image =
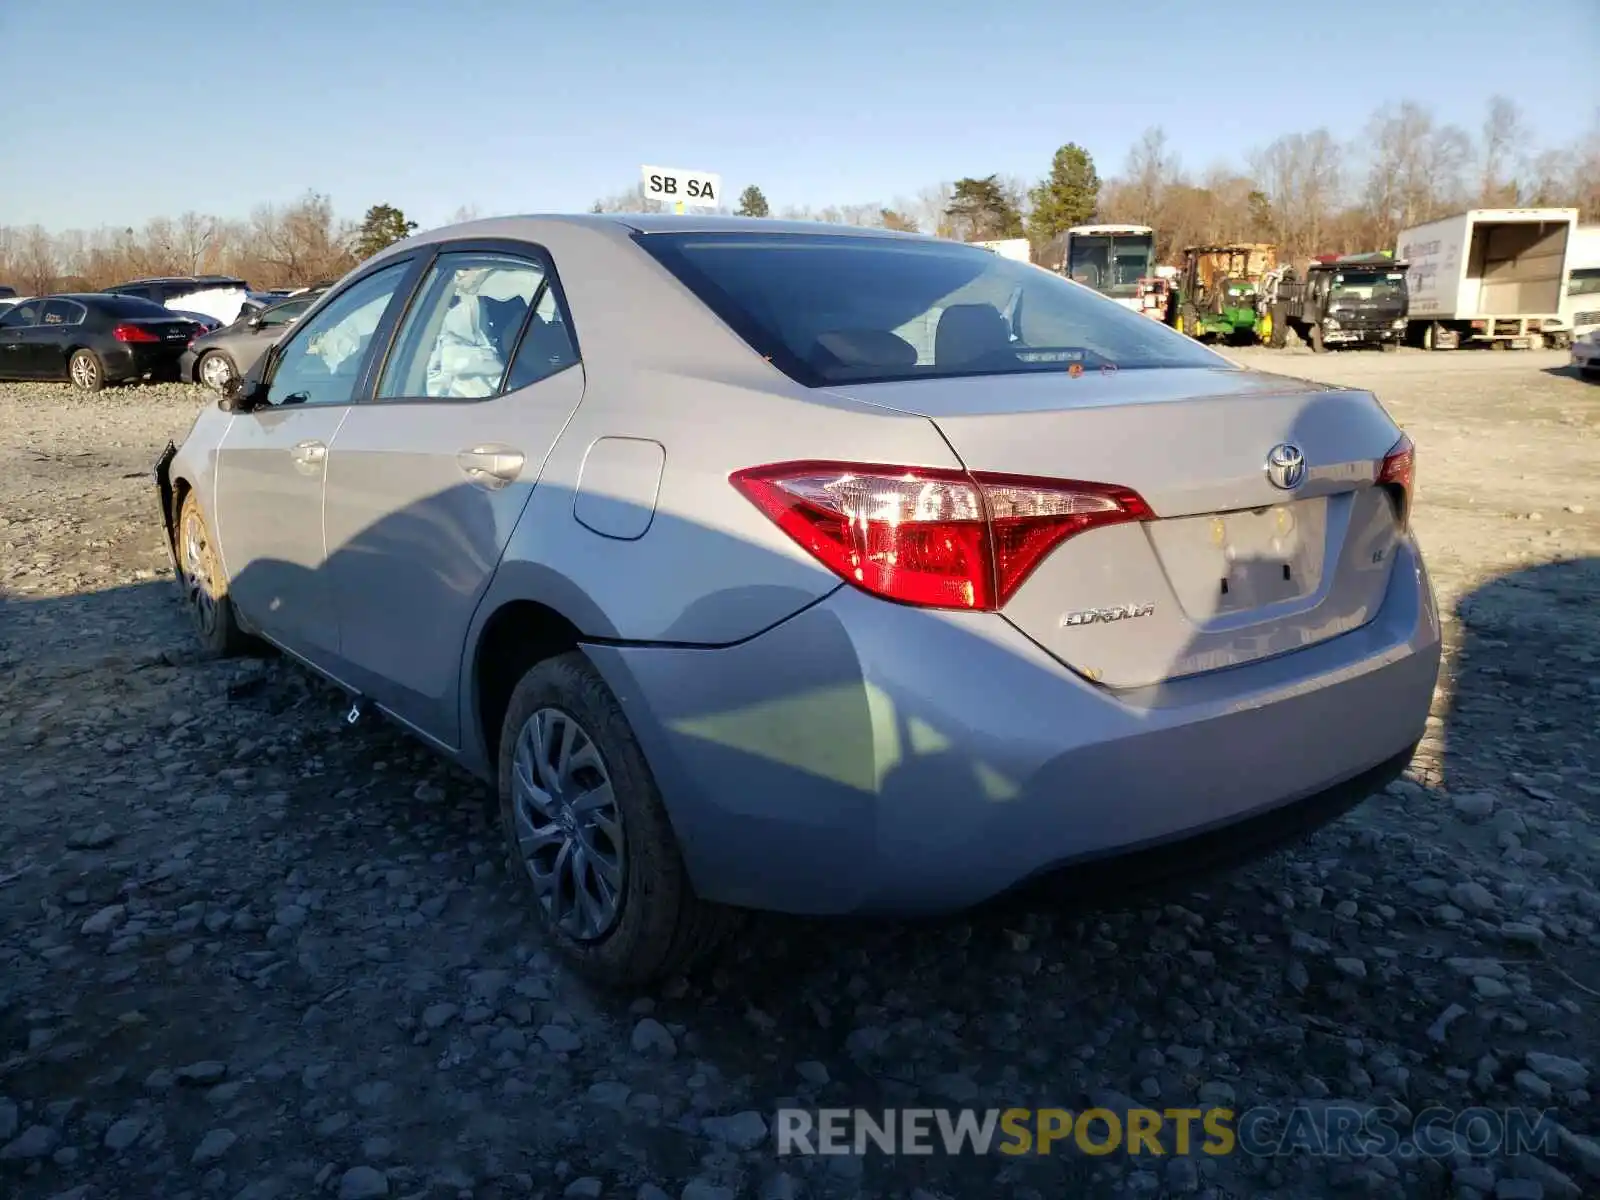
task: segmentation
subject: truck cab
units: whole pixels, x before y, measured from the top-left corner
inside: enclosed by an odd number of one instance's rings
[[[1273,274],[1264,284],[1262,304],[1271,319],[1271,345],[1282,347],[1291,329],[1317,353],[1339,346],[1376,346],[1384,350],[1395,350],[1405,337],[1409,299],[1406,264],[1383,254],[1342,256],[1328,255],[1312,260],[1301,273],[1289,266]]]

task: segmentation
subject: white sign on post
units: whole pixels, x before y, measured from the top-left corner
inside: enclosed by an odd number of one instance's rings
[[[647,165],[640,167],[644,196],[672,205],[675,212],[682,213],[686,207],[715,208],[719,205],[722,188],[721,176],[717,174]]]

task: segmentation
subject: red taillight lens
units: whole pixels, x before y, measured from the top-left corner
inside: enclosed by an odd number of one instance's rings
[[[770,465],[733,473],[730,482],[800,545],[844,579],[873,594],[901,603],[942,608],[994,611],[1006,603],[1048,553],[1073,535],[1101,525],[1150,519],[1154,516],[1138,494],[1118,486],[994,474],[848,463],[802,462]]]
[[[117,324],[112,331],[112,335],[116,340],[126,343],[148,343],[161,341],[159,336],[142,327],[130,324]]]
[[[1401,529],[1409,528],[1409,516],[1414,489],[1415,467],[1415,447],[1408,435],[1402,434],[1400,439],[1384,458],[1377,474],[1376,483],[1389,489],[1394,496]]]

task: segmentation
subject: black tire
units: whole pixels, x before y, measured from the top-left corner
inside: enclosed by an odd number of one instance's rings
[[[204,652],[215,657],[234,657],[249,649],[250,640],[239,627],[208,526],[196,496],[191,492],[182,500],[175,528],[175,557],[178,569],[177,580],[198,639]]]
[[[69,376],[73,386],[80,390],[88,392],[97,392],[103,389],[106,383],[104,367],[99,357],[92,351],[80,348],[69,357]]]
[[[733,910],[701,901],[693,892],[673,830],[649,766],[613,693],[583,653],[574,651],[536,663],[513,690],[501,731],[498,767],[498,809],[510,870],[524,881],[536,918],[550,944],[578,973],[594,983],[610,987],[640,987],[680,974],[719,945],[737,918]],[[614,922],[597,936],[585,939],[559,927],[546,909],[517,840],[513,786],[517,746],[525,728],[541,710],[551,710],[575,722],[600,754],[622,829],[622,887]]]
[[[1310,324],[1309,331],[1309,339],[1311,348],[1314,353],[1326,353],[1326,347],[1324,342],[1322,326],[1318,322]]]
[[[1600,368],[1590,367],[1584,367],[1579,369],[1579,373],[1582,379],[1594,382],[1600,382]]]
[[[239,374],[237,367],[230,355],[221,350],[207,350],[196,362],[194,370],[194,382],[200,383],[219,391],[224,387],[227,380],[221,377],[215,385],[206,380],[207,364],[216,364],[218,369],[226,367],[226,378],[237,378]]]

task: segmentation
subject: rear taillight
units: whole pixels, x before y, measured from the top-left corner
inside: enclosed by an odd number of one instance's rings
[[[1376,478],[1376,483],[1388,489],[1393,496],[1400,525],[1403,530],[1409,528],[1409,517],[1414,489],[1415,465],[1415,448],[1410,438],[1404,434],[1383,459]]]
[[[833,462],[795,462],[736,471],[729,480],[786,533],[830,570],[869,593],[901,603],[937,608],[993,610],[1004,606],[1041,561],[1066,539],[1097,526],[1152,519],[1154,515],[1139,495],[1119,486],[997,474]]]
[[[120,342],[129,343],[146,343],[157,342],[161,340],[159,336],[142,327],[130,324],[117,324],[112,331],[112,337]]]

